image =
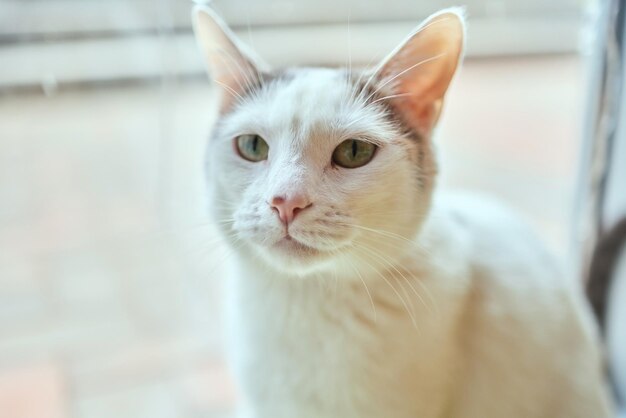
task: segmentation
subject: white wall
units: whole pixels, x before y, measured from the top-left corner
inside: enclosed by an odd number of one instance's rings
[[[18,86],[53,86],[57,83],[89,82],[158,77],[164,74],[197,75],[203,71],[190,29],[191,2],[179,0],[107,0],[3,0],[0,19],[0,89]],[[442,0],[419,1],[411,0],[319,0],[313,1],[247,0],[217,0],[211,3],[237,31],[246,42],[251,42],[264,58],[274,65],[306,64],[342,64],[350,55],[354,64],[367,64],[384,55],[424,17],[440,8],[459,3]],[[466,0],[469,20],[468,55],[532,54],[573,52],[578,48],[583,11],[583,3],[569,0],[505,0]]]

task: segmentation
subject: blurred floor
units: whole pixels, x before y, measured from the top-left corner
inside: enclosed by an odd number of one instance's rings
[[[168,82],[163,86],[130,86],[66,92],[49,96],[25,95],[0,97],[0,412],[8,418],[101,418],[227,417],[235,397],[222,362],[219,320],[219,262],[228,251],[216,247],[214,235],[204,222],[201,168],[203,148],[214,104],[206,81]],[[566,255],[585,88],[581,59],[573,56],[473,60],[466,63],[450,94],[438,138],[443,185],[468,188],[494,193],[521,211],[561,258]]]

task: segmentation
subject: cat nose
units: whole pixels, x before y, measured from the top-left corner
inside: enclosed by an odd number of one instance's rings
[[[302,211],[313,205],[306,196],[302,194],[296,194],[291,196],[274,196],[270,203],[271,208],[277,213],[281,221],[286,225],[293,221],[296,215]]]

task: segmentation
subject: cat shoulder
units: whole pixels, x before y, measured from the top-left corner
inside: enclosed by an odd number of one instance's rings
[[[551,299],[563,293],[564,288],[571,287],[571,280],[567,280],[561,263],[550,251],[530,223],[520,214],[496,198],[480,193],[451,191],[438,194],[434,199],[430,217],[430,236],[440,236],[438,242],[453,242],[453,246],[445,251],[451,256],[456,255],[463,258],[462,262],[466,264],[474,286],[484,288],[489,293],[504,299],[516,297],[531,297],[535,291],[542,294],[537,296]]]

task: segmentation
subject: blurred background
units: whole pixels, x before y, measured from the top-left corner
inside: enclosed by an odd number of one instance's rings
[[[4,418],[93,418],[230,417],[237,395],[225,365],[220,324],[220,265],[227,253],[206,221],[202,168],[203,149],[216,109],[214,92],[206,78],[190,27],[191,2],[181,0],[0,0],[0,415]],[[466,0],[462,2],[441,0],[215,0],[212,4],[241,37],[271,64],[372,65],[400,42],[421,19],[443,7],[466,4],[469,19],[467,60],[450,92],[436,141],[441,156],[441,186],[467,188],[491,193],[508,202],[528,219],[558,256],[565,260],[571,248],[574,202],[589,79],[588,33],[593,29],[595,2],[566,0]]]

